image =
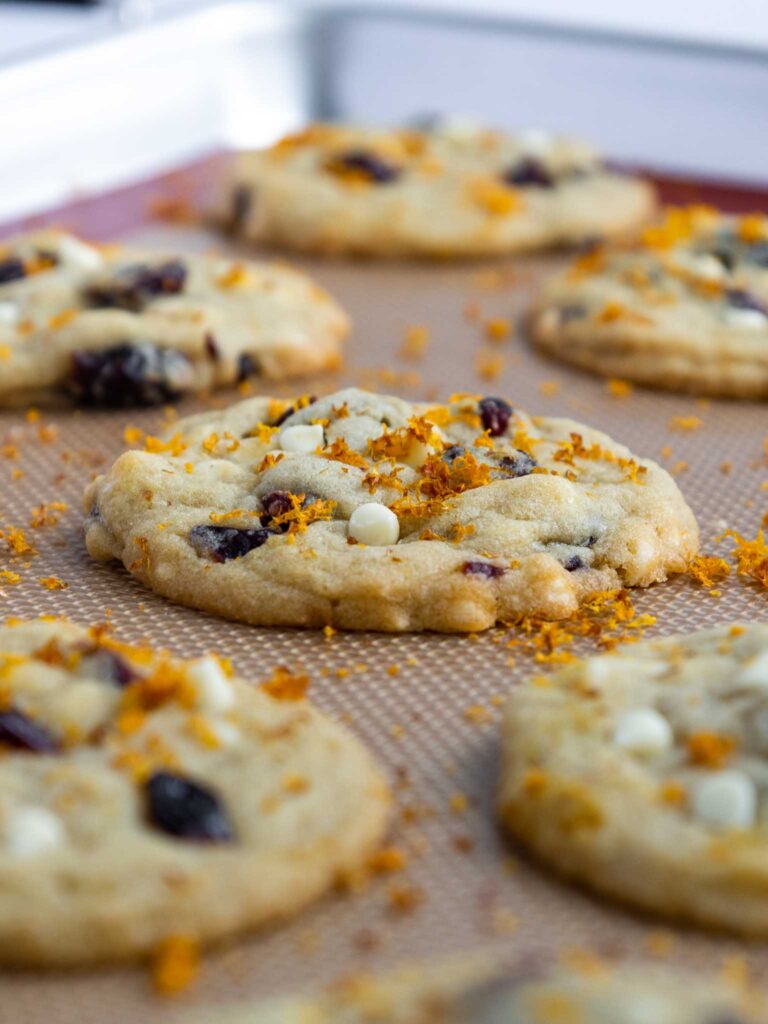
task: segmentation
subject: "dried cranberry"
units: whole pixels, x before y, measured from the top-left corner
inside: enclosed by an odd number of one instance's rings
[[[465,575],[478,575],[487,578],[497,578],[503,575],[506,571],[505,567],[498,566],[490,563],[477,560],[471,560],[463,563],[461,570]]]
[[[68,387],[75,400],[82,404],[118,408],[155,405],[175,400],[194,385],[194,375],[191,363],[181,352],[158,348],[149,342],[123,343],[101,352],[77,350],[72,353],[70,375]]]
[[[291,405],[286,408],[270,425],[276,427],[280,426],[291,416],[298,411],[296,407]],[[317,401],[317,396],[311,395],[306,405],[301,408],[306,408]]]
[[[508,184],[515,186],[527,186],[543,188],[552,188],[555,184],[554,178],[541,161],[531,157],[526,157],[503,173],[503,180]]]
[[[23,279],[26,275],[25,267],[23,261],[16,257],[8,257],[0,262],[0,285]]]
[[[204,340],[206,355],[213,361],[218,361],[221,355],[219,346],[214,335],[211,333],[207,333]]]
[[[205,556],[217,562],[223,562],[243,557],[249,552],[265,544],[274,531],[260,527],[248,529],[213,525],[201,525],[191,528],[188,539],[198,555]]]
[[[745,290],[739,289],[726,289],[725,294],[725,299],[729,306],[736,309],[751,310],[759,312],[768,318],[768,307],[759,299],[753,294]]]
[[[567,558],[563,563],[563,568],[570,572],[584,568],[585,564],[582,558],[578,555],[574,555]]]
[[[113,281],[90,285],[85,292],[85,300],[91,306],[97,308],[118,308],[133,312],[141,312],[149,302],[162,295],[176,294],[182,291],[186,281],[187,269],[181,260],[171,260],[155,267],[140,265],[123,269]]]
[[[506,477],[518,478],[529,475],[537,465],[537,461],[524,451],[519,450],[513,455],[505,455],[498,459],[498,465]]]
[[[0,746],[4,745],[19,750],[38,753],[56,753],[60,748],[59,741],[43,726],[33,720],[17,709],[11,708],[0,713]]]
[[[241,382],[258,373],[259,369],[258,365],[254,357],[247,353],[243,353],[238,357],[237,372],[237,381]]]
[[[507,429],[513,411],[511,406],[504,399],[497,397],[484,397],[479,403],[479,410],[483,427],[493,437],[501,436]]]
[[[354,150],[334,157],[332,163],[333,167],[346,171],[358,172],[363,175],[369,180],[377,184],[387,184],[396,180],[400,175],[400,169],[388,163],[378,156],[363,150]]]
[[[234,839],[234,830],[217,797],[205,788],[182,777],[168,772],[159,771],[149,777],[145,785],[148,820],[156,827],[173,836],[184,839],[212,842],[226,842]]]
[[[268,494],[262,498],[262,504],[265,511],[265,517],[268,521],[278,516],[283,515],[288,512],[293,508],[293,494],[288,491],[275,491]]]
[[[253,194],[250,186],[239,184],[233,189],[230,212],[226,227],[233,233],[238,233],[243,230],[250,214],[253,204]]]

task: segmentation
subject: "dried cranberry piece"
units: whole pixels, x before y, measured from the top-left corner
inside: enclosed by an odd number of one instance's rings
[[[0,713],[0,746],[5,745],[18,750],[39,753],[56,753],[60,748],[60,743],[47,729],[17,709],[11,708]]]
[[[498,461],[498,465],[507,477],[517,478],[529,475],[537,465],[536,460],[527,453],[518,449],[514,455],[504,455]]]
[[[249,552],[265,544],[274,531],[260,527],[250,529],[211,525],[201,525],[191,528],[188,539],[198,555],[205,556],[217,562],[223,562],[243,557]]]
[[[268,494],[262,498],[262,504],[264,508],[267,521],[284,514],[290,511],[293,507],[293,494],[288,491],[275,491]]]
[[[555,184],[554,178],[541,161],[531,157],[526,157],[503,173],[503,180],[508,184],[515,186],[527,186],[543,188],[552,188]]]
[[[16,257],[8,257],[0,262],[0,285],[23,279],[26,275],[25,267],[23,261]]]
[[[563,568],[570,572],[584,568],[585,564],[582,558],[578,555],[572,555],[563,562]]]
[[[725,294],[725,298],[728,305],[735,309],[752,310],[759,312],[768,318],[768,307],[752,293],[741,289],[726,289]]]
[[[183,262],[179,260],[171,260],[154,267],[142,265],[123,269],[113,281],[91,285],[85,290],[85,300],[91,306],[97,308],[118,308],[133,312],[140,312],[149,302],[161,295],[176,294],[182,291],[186,282],[187,270]]]
[[[212,842],[225,842],[234,840],[234,829],[218,799],[214,794],[200,785],[178,775],[161,771],[150,776],[145,785],[148,818],[152,825],[173,836],[184,839]]]
[[[277,419],[273,421],[270,425],[274,427],[280,426],[291,416],[299,410],[294,406],[290,406],[280,414]],[[313,404],[317,401],[317,396],[311,395],[307,404],[301,408],[306,408]]]
[[[505,567],[498,566],[490,563],[477,560],[471,560],[463,563],[460,570],[466,575],[478,575],[487,578],[497,578],[503,575],[506,571]]]
[[[387,184],[396,180],[401,174],[400,169],[388,163],[378,156],[363,150],[353,150],[333,158],[332,163],[333,167],[348,171],[358,172],[375,184]]]
[[[507,429],[513,411],[511,406],[504,399],[497,397],[484,397],[479,403],[479,410],[483,427],[493,438],[504,434]]]
[[[137,342],[121,344],[101,352],[77,350],[72,353],[68,387],[75,400],[82,404],[118,408],[161,404],[177,399],[194,384],[194,374],[191,363],[183,353],[159,348],[149,343]]]
[[[251,212],[253,204],[253,193],[249,186],[242,184],[237,184],[233,191],[230,212],[226,227],[231,233],[238,233],[242,231]]]
[[[214,362],[219,360],[221,355],[219,346],[214,335],[211,333],[207,333],[204,340],[206,355]]]
[[[254,357],[246,353],[241,353],[238,359],[237,370],[237,381],[242,382],[251,376],[256,375],[259,371],[258,364]]]
[[[384,185],[396,180],[400,175],[399,168],[364,150],[353,150],[333,159],[334,166],[346,171],[356,171],[366,176],[370,180],[379,185]]]

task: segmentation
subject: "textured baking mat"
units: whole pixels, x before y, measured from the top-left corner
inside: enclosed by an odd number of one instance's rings
[[[24,528],[39,554],[5,561],[23,580],[0,591],[3,614],[63,613],[87,623],[110,617],[121,637],[166,645],[182,655],[195,656],[213,648],[231,655],[244,675],[263,679],[277,663],[303,667],[312,676],[311,699],[350,724],[387,766],[400,807],[392,841],[407,855],[405,870],[375,878],[363,892],[331,895],[288,924],[207,953],[197,985],[169,1004],[152,993],[145,968],[123,967],[68,974],[39,972],[0,974],[0,1024],[151,1024],[169,1020],[185,1008],[327,982],[344,970],[366,969],[488,945],[509,956],[541,957],[576,946],[618,956],[659,955],[708,969],[747,967],[764,972],[767,947],[680,930],[607,904],[554,879],[498,835],[492,808],[498,753],[498,700],[533,668],[531,656],[517,653],[515,666],[509,666],[511,633],[491,632],[476,638],[427,635],[338,634],[327,640],[318,633],[247,627],[171,605],[143,589],[120,568],[91,562],[83,549],[79,500],[85,481],[119,454],[126,422],[155,432],[163,414],[48,413],[0,415],[0,521]],[[356,323],[344,370],[334,379],[297,382],[282,393],[357,383],[417,398],[444,397],[458,389],[502,393],[532,412],[581,418],[671,469],[699,518],[705,552],[727,556],[732,544],[714,539],[727,526],[753,538],[768,507],[768,407],[754,403],[704,402],[637,389],[622,397],[611,394],[604,382],[547,361],[530,350],[514,325],[539,278],[559,263],[554,257],[481,266],[381,265],[301,261],[346,304]],[[147,219],[149,206],[184,219],[185,206],[147,200],[194,192],[216,165],[207,162],[201,169],[75,206],[50,218],[94,237],[120,237],[188,249],[226,248],[220,239],[196,227]],[[685,578],[633,595],[637,610],[658,617],[649,637],[736,619],[768,618],[768,593],[731,576],[717,597]],[[413,326],[425,327],[429,339],[420,358],[404,358],[403,341]],[[495,320],[512,325],[507,338],[489,341],[487,323]],[[201,407],[191,400],[177,407],[182,416]],[[31,519],[57,519],[55,523],[32,528]],[[35,507],[64,502],[41,515]]]

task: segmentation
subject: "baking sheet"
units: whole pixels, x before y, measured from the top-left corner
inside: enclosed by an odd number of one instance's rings
[[[169,1004],[152,994],[145,967],[121,967],[67,974],[39,972],[0,974],[0,1024],[119,1024],[164,1022],[188,1007],[321,984],[352,968],[377,969],[406,959],[431,957],[488,944],[508,955],[545,957],[571,946],[619,956],[645,955],[662,947],[660,928],[673,936],[668,959],[716,970],[729,958],[742,957],[752,971],[765,972],[766,944],[748,944],[671,927],[606,904],[552,878],[499,835],[491,812],[498,757],[496,700],[533,669],[533,661],[524,654],[509,668],[508,634],[493,631],[476,638],[427,635],[339,634],[328,640],[316,632],[251,628],[171,605],[142,588],[122,568],[91,562],[83,548],[79,499],[85,482],[120,452],[126,423],[157,431],[162,413],[46,413],[31,423],[21,414],[0,414],[0,520],[24,527],[40,552],[21,571],[23,583],[0,592],[2,613],[26,616],[59,612],[89,624],[108,615],[122,638],[170,646],[179,655],[196,656],[212,648],[231,655],[245,676],[263,679],[277,663],[303,667],[312,676],[311,699],[349,723],[386,765],[401,809],[392,839],[409,854],[406,871],[373,880],[365,892],[331,896],[286,925],[206,954],[198,985]],[[489,318],[517,319],[540,276],[558,266],[562,258],[551,256],[492,264],[431,265],[299,261],[344,303],[356,323],[343,370],[333,378],[295,382],[280,394],[358,384],[417,398],[443,398],[457,389],[500,393],[532,412],[580,418],[673,469],[702,526],[704,551],[725,554],[730,547],[713,539],[726,525],[753,537],[768,506],[767,410],[765,404],[698,400],[636,389],[626,398],[611,397],[602,381],[546,360],[532,351],[517,331],[499,345],[485,341],[482,323]],[[194,200],[216,175],[221,161],[215,158],[171,176],[42,217],[97,238],[113,237],[162,246],[243,253],[203,228],[155,221],[147,214],[158,198],[182,195]],[[768,616],[768,594],[731,577],[717,598],[684,578],[634,595],[637,610],[659,617],[650,637],[738,618],[753,620]],[[407,361],[397,354],[411,325],[427,326],[431,340],[421,361]],[[54,501],[69,505],[56,525],[30,530],[32,507]],[[478,361],[502,358],[493,382],[478,376]],[[411,912],[394,909],[393,887],[415,898]],[[669,421],[679,416],[700,418],[697,430],[674,430]],[[48,591],[37,579],[54,576],[66,583],[66,590]],[[758,207],[765,196],[731,196],[734,205]],[[181,416],[197,410],[202,403],[189,399],[176,408]]]

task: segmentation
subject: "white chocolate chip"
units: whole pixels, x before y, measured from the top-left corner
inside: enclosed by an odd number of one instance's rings
[[[727,324],[732,327],[750,330],[762,330],[768,327],[768,317],[763,313],[755,309],[727,308],[724,315]]]
[[[754,826],[757,810],[757,792],[753,781],[742,771],[729,769],[706,775],[696,782],[692,796],[692,808],[696,817],[709,825],[725,828],[748,828]]]
[[[750,686],[755,686],[768,687],[768,650],[765,650],[745,665],[739,673],[738,680],[739,684]]]
[[[206,656],[191,663],[188,668],[188,676],[196,687],[198,701],[202,710],[210,714],[221,714],[231,709],[235,702],[235,695],[232,686],[217,659],[211,656]]]
[[[474,143],[480,135],[489,130],[482,123],[471,117],[460,115],[451,115],[440,118],[431,130],[433,134],[447,141],[459,144]]]
[[[530,155],[539,157],[544,156],[550,153],[553,147],[556,138],[550,133],[542,129],[532,128],[523,131],[518,137],[519,142],[525,152]]]
[[[633,753],[648,756],[659,755],[671,749],[674,739],[672,728],[666,718],[652,707],[632,709],[622,714],[616,724],[613,741],[619,746]]]
[[[25,857],[37,855],[55,847],[61,843],[64,835],[64,827],[59,817],[44,808],[31,806],[19,806],[11,811],[5,825],[5,849],[14,856]]]
[[[702,280],[713,281],[721,280],[725,274],[725,269],[720,261],[714,255],[706,253],[696,254],[682,250],[672,254],[671,260],[674,266]]]
[[[0,326],[6,325],[9,326],[16,324],[19,318],[19,310],[16,304],[8,301],[4,301],[0,303]]]
[[[210,726],[220,743],[224,747],[232,747],[238,742],[241,736],[240,730],[232,723],[224,719],[210,720]]]
[[[402,462],[414,469],[418,469],[424,465],[432,450],[425,442],[415,439],[411,439],[408,451],[406,455],[402,457]]]
[[[278,441],[278,447],[287,452],[308,454],[313,452],[324,443],[324,432],[321,424],[302,425],[288,426],[281,431]]]
[[[72,236],[64,236],[59,240],[58,253],[61,262],[70,267],[84,271],[95,270],[101,267],[104,262],[102,254],[95,248]]]
[[[395,513],[382,504],[373,502],[362,504],[355,509],[350,517],[348,535],[363,544],[381,546],[396,544],[400,535],[399,521]]]

